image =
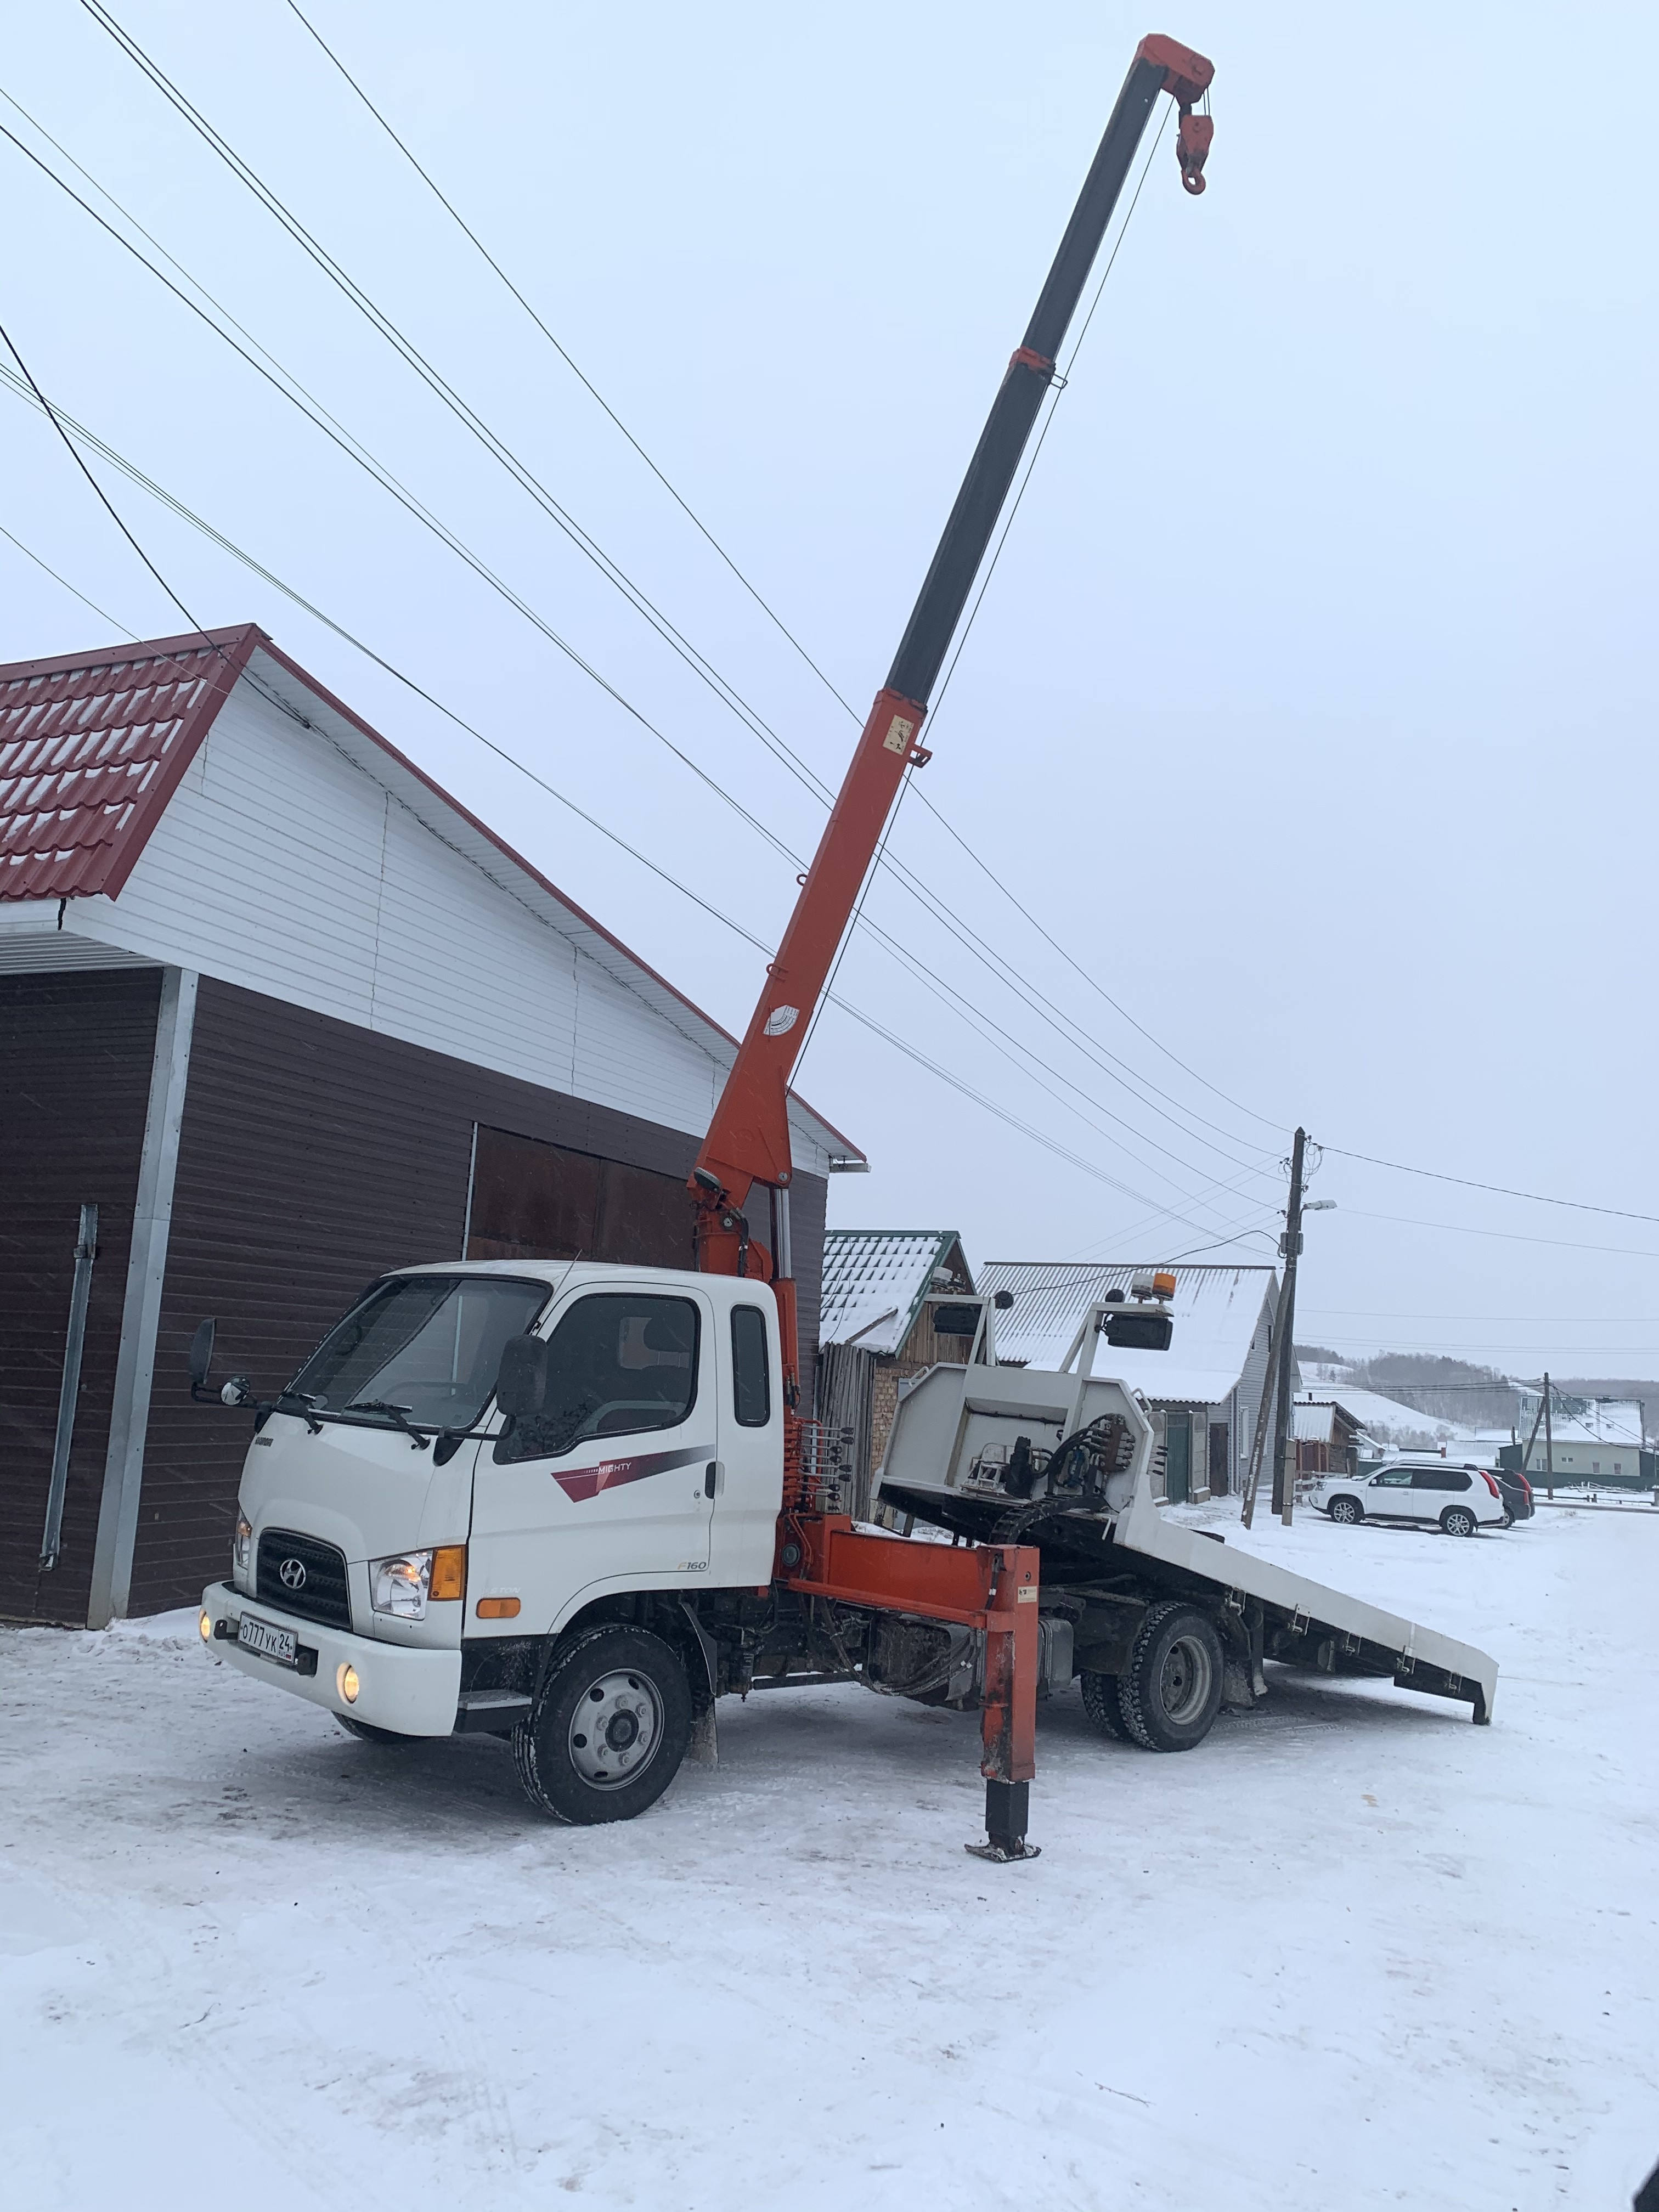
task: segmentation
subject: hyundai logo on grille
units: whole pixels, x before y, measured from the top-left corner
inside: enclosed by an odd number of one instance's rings
[[[293,1592],[303,1589],[307,1578],[306,1565],[299,1559],[290,1556],[281,1562],[278,1571],[279,1577],[285,1587]]]

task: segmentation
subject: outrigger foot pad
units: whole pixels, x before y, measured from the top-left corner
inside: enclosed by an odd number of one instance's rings
[[[1008,1783],[988,1779],[986,1785],[986,1810],[987,1843],[964,1846],[969,1854],[996,1863],[1010,1863],[1039,1856],[1040,1848],[1028,1843],[1025,1833],[1029,1812],[1029,1783]]]

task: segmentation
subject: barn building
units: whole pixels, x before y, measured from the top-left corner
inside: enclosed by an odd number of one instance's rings
[[[251,625],[0,668],[0,1617],[90,1625],[187,1603],[225,1566],[248,1419],[189,1401],[186,1347],[199,1317],[216,1316],[222,1360],[271,1395],[367,1283],[393,1265],[447,1257],[586,1256],[641,1264],[692,1263],[688,1172],[736,1048],[732,1038]],[[794,1098],[793,1239],[805,1360],[815,1350],[827,1174],[864,1163],[844,1137]]]

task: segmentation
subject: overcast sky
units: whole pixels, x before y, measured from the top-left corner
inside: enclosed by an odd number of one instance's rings
[[[832,1220],[955,1228],[971,1258],[1267,1259],[1298,1120],[1327,1146],[1313,1193],[1298,1334],[1340,1347],[1458,1351],[1520,1371],[1659,1373],[1659,1224],[1487,1195],[1359,1164],[1346,1152],[1659,1218],[1652,1109],[1654,241],[1650,150],[1639,125],[1659,34],[1651,9],[1198,4],[1158,24],[1217,63],[1210,190],[1181,190],[1170,137],[1158,149],[1138,206],[836,984],[939,1073],[832,1007],[799,1077],[823,1113],[869,1152],[874,1172],[832,1188]],[[461,235],[283,1],[117,0],[134,38],[547,489],[817,777],[835,782],[884,672],[1008,354],[1017,343],[1139,36],[1152,26],[1115,4],[457,8],[307,0],[307,13],[849,712],[738,580]],[[795,860],[781,854],[304,420],[11,145],[0,140],[8,245],[4,326],[54,400],[301,594],[703,900],[769,945],[794,895]],[[803,784],[652,631],[151,88],[78,0],[47,0],[16,17],[0,118],[119,226],[65,152],[525,602],[793,855],[810,853],[823,810]],[[102,462],[117,507],[192,615],[210,624],[253,618],[535,863],[732,1029],[759,988],[762,955]],[[8,659],[183,627],[36,413],[0,389],[5,526],[113,620],[83,605],[0,539],[0,654]]]

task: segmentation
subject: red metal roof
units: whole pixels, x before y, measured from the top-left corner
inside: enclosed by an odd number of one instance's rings
[[[246,626],[0,667],[0,900],[33,900],[118,893],[261,635],[256,625]]]

